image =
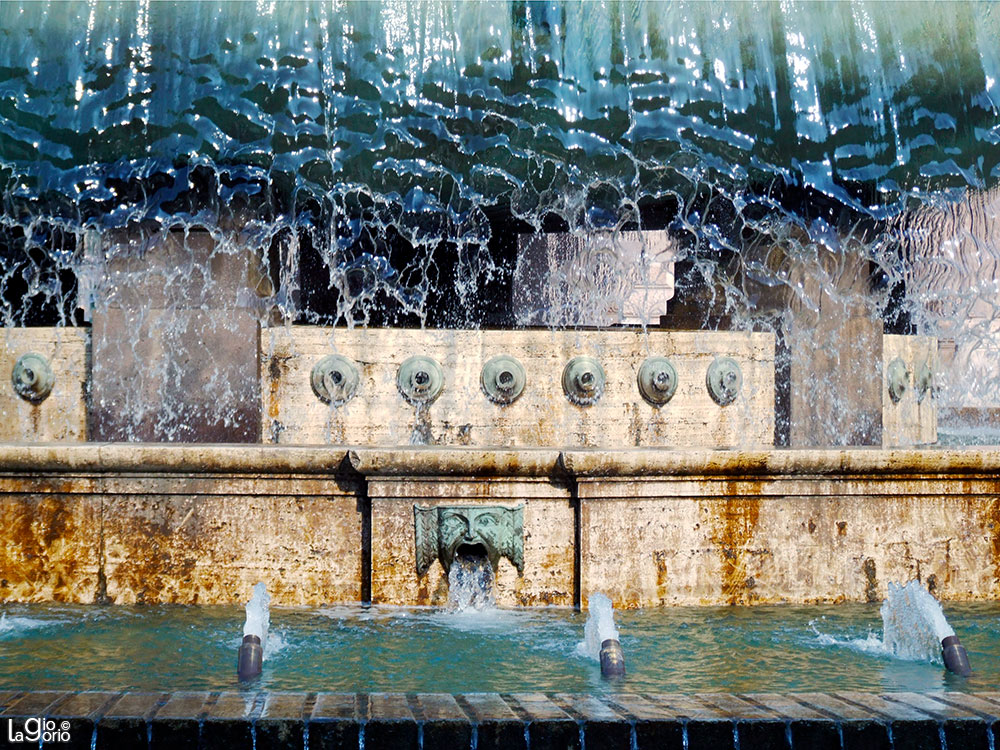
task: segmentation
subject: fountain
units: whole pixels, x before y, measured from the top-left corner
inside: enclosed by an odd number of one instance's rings
[[[584,640],[578,645],[577,650],[600,662],[602,676],[609,679],[622,679],[625,675],[624,653],[619,638],[619,634],[614,622],[612,602],[601,593],[595,593],[590,598],[588,604],[588,617],[584,631]]]
[[[602,593],[616,609],[879,602],[898,593],[888,582],[918,580],[945,603],[994,601],[1000,592],[997,420],[1000,413],[996,295],[1000,16],[987,1],[900,8],[893,4],[445,1],[197,3],[78,1],[0,4],[0,364],[11,376],[0,396],[0,602],[233,605],[262,577],[276,606],[597,607]],[[347,727],[371,748],[396,738],[392,716],[421,723],[411,745],[472,717],[481,746],[547,731],[573,745],[594,719],[645,747],[648,720],[690,748],[738,741],[743,718],[767,715],[797,743],[798,722],[843,720],[838,742],[848,746],[859,715],[896,733],[950,731],[949,716],[994,716],[994,699],[966,694],[956,699],[826,697],[791,703],[771,696],[655,703],[634,695],[599,705],[580,695],[560,707],[547,698],[320,698],[296,736]],[[196,706],[214,732],[236,711],[259,734],[307,708],[241,697]],[[135,703],[113,726],[193,715],[176,695],[162,706]],[[257,671],[267,648],[266,632],[245,632],[247,673]],[[932,646],[964,672],[960,645],[934,630]],[[52,716],[98,698],[76,697],[37,710]],[[629,652],[629,683],[642,666]]]
[[[237,675],[241,681],[248,681],[260,676],[265,652],[268,648],[269,614],[270,597],[264,583],[258,583],[254,588],[252,596],[246,605],[246,620],[243,630],[243,638],[238,653]]]

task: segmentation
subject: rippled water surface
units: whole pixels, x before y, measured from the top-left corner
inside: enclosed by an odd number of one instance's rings
[[[947,605],[945,614],[968,649],[975,673],[968,681],[947,674],[940,663],[902,661],[888,656],[882,646],[878,605],[733,608],[681,608],[616,613],[628,667],[626,690],[641,692],[866,690],[870,691],[993,690],[1000,681],[1000,603]],[[319,609],[272,609],[270,651],[259,686],[271,690],[388,691],[557,691],[600,692],[612,689],[601,679],[597,662],[579,654],[576,647],[582,639],[585,615],[567,610],[501,610],[467,615],[433,610],[344,606]],[[0,689],[228,689],[236,687],[236,654],[242,631],[243,611],[235,607],[106,607],[55,605],[4,605],[0,622]]]

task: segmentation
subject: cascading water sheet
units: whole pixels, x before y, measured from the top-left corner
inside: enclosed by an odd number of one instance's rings
[[[205,227],[216,243],[215,256],[244,256],[253,295],[232,292],[207,260],[172,269],[176,289],[199,284],[224,309],[249,309],[262,320],[382,325],[402,322],[458,327],[510,325],[509,300],[519,232],[555,228],[573,232],[665,228],[717,307],[742,327],[791,327],[763,299],[779,288],[805,310],[819,309],[824,287],[851,301],[830,279],[828,253],[870,269],[870,315],[954,340],[960,351],[992,351],[987,312],[994,309],[996,183],[1000,173],[999,13],[989,2],[921,3],[673,2],[313,2],[201,3],[81,0],[77,2],[5,2],[0,7],[0,273],[3,324],[74,324],[107,308],[144,273],[143,257],[161,231]],[[996,396],[995,376],[971,363],[965,390]],[[819,269],[816,289],[795,273],[801,263]],[[181,329],[190,323],[168,315],[167,326]],[[170,424],[165,433],[183,437],[185,426]],[[187,309],[190,301],[173,298],[166,306]],[[161,380],[183,378],[167,367]],[[212,386],[233,376],[220,370]]]

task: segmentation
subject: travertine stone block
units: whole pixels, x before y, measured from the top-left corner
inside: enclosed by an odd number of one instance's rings
[[[431,445],[528,447],[533,446],[622,447],[626,446],[721,447],[773,445],[774,434],[774,339],[772,334],[723,332],[599,330],[557,331],[429,331],[288,327],[262,330],[263,441],[286,444],[331,444],[380,446]],[[357,394],[341,406],[323,403],[313,392],[309,375],[317,362],[334,352],[355,361],[361,378]],[[413,406],[400,395],[396,381],[399,365],[417,353],[435,358],[444,373],[444,389],[430,405]],[[524,393],[510,405],[496,405],[487,398],[480,379],[485,362],[503,353],[516,357],[526,369]],[[577,355],[597,359],[606,373],[606,386],[598,401],[590,406],[573,405],[563,392],[562,376],[565,365]],[[639,393],[636,374],[645,358],[654,356],[668,357],[675,366],[679,382],[672,400],[658,408],[646,402]],[[733,358],[742,370],[743,388],[734,402],[723,408],[712,400],[706,387],[707,368],[720,355]]]
[[[544,478],[492,478],[487,484],[472,478],[375,478],[369,479],[368,491],[372,506],[372,603],[404,605],[443,605],[447,603],[448,581],[440,562],[436,559],[424,575],[417,575],[413,506],[432,507],[443,505],[498,505],[509,507],[523,504],[524,572],[522,576],[507,558],[500,559],[495,581],[496,598],[500,606],[573,605],[574,515],[567,484]]]
[[[898,358],[903,362],[909,374],[908,385],[898,402],[894,402],[889,393],[888,383],[883,383],[882,406],[883,437],[882,444],[886,447],[932,444],[937,442],[937,395],[943,375],[940,369],[937,338],[924,336],[883,335],[883,381],[889,378],[889,364]],[[925,368],[932,376],[932,385],[925,393],[920,393],[921,375]]]
[[[665,231],[626,232],[558,233],[521,235],[518,239],[518,256],[513,279],[513,311],[518,325],[565,326],[605,326],[621,323],[652,324],[666,312],[667,302],[674,295],[674,259],[678,249],[676,241]]]
[[[835,478],[810,473],[808,456],[772,454],[776,459],[798,460],[802,468],[789,474],[758,472],[750,460],[742,473],[734,459],[732,475],[720,464],[714,476],[685,471],[680,464],[672,471],[642,467],[639,454],[630,456],[632,479],[606,475],[609,455],[564,453],[563,461],[570,470],[584,470],[589,457],[605,476],[579,476],[581,593],[584,604],[593,591],[607,593],[620,608],[680,604],[742,604],[792,602],[882,601],[889,581],[922,580],[938,598],[962,600],[993,597],[998,589],[1000,508],[995,496],[996,482],[984,475],[956,482],[935,473],[931,463],[923,476],[893,475],[888,453],[883,467],[861,475],[843,471]]]
[[[0,525],[4,540],[0,547],[0,601],[29,601],[94,602],[99,590],[101,499],[87,493],[87,482],[69,478],[35,478],[7,481],[0,493]]]
[[[248,599],[255,582],[264,581],[275,604],[320,604],[326,602],[361,601],[361,516],[356,493],[340,489],[334,481],[316,481],[300,495],[285,495],[277,485],[272,494],[229,492],[222,480],[210,495],[202,488],[198,494],[152,494],[149,487],[140,494],[107,498],[103,530],[107,596],[116,603],[153,602],[193,603],[206,602],[238,602]]]
[[[81,328],[2,328],[0,332],[0,442],[78,442],[87,440],[87,416],[86,411],[88,384],[89,331]],[[32,403],[18,396],[11,383],[11,372],[18,358],[31,352],[44,356],[54,374],[54,384],[49,396],[39,403]]]
[[[259,325],[260,303],[253,286],[261,280],[251,272],[256,266],[246,250],[203,231],[155,233],[148,237],[140,232],[108,235],[89,272],[95,304],[92,314],[91,430],[94,440],[185,442],[258,442],[260,437]]]

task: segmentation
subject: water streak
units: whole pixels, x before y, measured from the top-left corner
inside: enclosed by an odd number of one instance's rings
[[[456,555],[449,572],[448,609],[457,612],[477,612],[495,608],[496,604],[494,589],[494,573],[491,563],[485,556],[473,555]]]

